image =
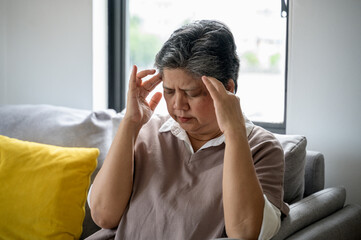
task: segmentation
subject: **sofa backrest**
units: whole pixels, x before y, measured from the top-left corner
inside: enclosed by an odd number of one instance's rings
[[[123,113],[117,113],[113,110],[92,111],[88,110],[83,110],[47,105],[6,105],[0,107],[0,134],[18,139],[68,147],[95,147],[99,148],[100,152],[97,169],[92,176],[94,177],[101,166],[104,160],[118,126],[123,116]],[[304,194],[309,194],[323,186],[323,182],[324,176],[322,170],[305,171],[306,161],[306,149],[307,141],[304,136],[296,135],[287,135],[275,134],[283,147],[285,155],[284,200],[288,203],[292,203],[303,198]],[[87,206],[86,216],[84,222],[84,235],[86,236],[95,231],[97,227],[92,221],[88,207]],[[321,169],[323,163],[318,162]],[[312,164],[307,167],[312,170]],[[316,178],[321,180],[314,182]],[[305,187],[305,176],[306,178],[306,190]],[[316,154],[311,156],[321,156]]]

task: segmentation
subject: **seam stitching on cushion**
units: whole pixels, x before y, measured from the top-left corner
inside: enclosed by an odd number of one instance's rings
[[[306,139],[303,135],[302,138],[302,139],[295,144],[290,150],[290,151],[288,152],[293,153],[294,149],[298,148],[298,147],[306,141]]]

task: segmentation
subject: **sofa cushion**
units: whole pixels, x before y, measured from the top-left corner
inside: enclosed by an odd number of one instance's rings
[[[292,203],[299,200],[303,198],[304,190],[304,176],[305,172],[306,150],[307,141],[304,136],[296,135],[287,135],[275,134],[276,137],[280,142],[283,148],[285,157],[285,162],[284,185],[284,201],[288,203]]]
[[[96,167],[99,150],[94,148],[68,148],[17,140],[0,135],[0,237],[6,239],[78,239],[82,232],[82,225],[85,214],[85,203],[91,175]]]
[[[5,105],[0,107],[0,134],[22,140],[30,141],[67,147],[93,147],[98,148],[100,152],[98,160],[98,169],[100,168],[112,141],[113,135],[113,118],[116,114],[114,110],[91,111],[71,108],[48,105]]]
[[[98,148],[100,152],[98,159],[98,165],[92,176],[92,180],[100,168],[104,160],[110,146],[116,130],[124,114],[118,114],[112,109],[97,111],[84,110],[48,105],[4,105],[0,107],[0,134],[22,140],[30,141],[67,147],[81,147]],[[100,229],[92,220],[88,206],[86,204],[86,215],[83,227],[84,231],[82,237],[87,236]]]

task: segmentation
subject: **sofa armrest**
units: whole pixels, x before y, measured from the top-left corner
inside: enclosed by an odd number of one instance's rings
[[[348,205],[331,215],[305,228],[293,235],[286,239],[289,240],[327,240],[332,239],[355,240],[359,240],[361,235],[361,230],[360,226],[361,220],[361,207],[358,205]]]
[[[306,197],[314,193],[323,189],[324,189],[325,170],[324,163],[324,157],[322,153],[314,151],[307,151],[306,155],[305,174],[305,180],[304,197]]]
[[[301,200],[290,205],[290,210],[289,215],[282,220],[280,229],[276,236],[271,239],[275,240],[279,240],[284,239],[298,231],[310,225],[315,222],[328,216],[340,209],[344,206],[346,195],[345,189],[342,187],[334,187],[332,188],[328,188],[315,193]]]

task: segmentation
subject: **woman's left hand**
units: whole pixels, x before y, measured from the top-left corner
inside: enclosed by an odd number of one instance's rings
[[[212,77],[202,76],[202,80],[210,94],[213,100],[214,104],[217,121],[220,129],[226,136],[229,133],[237,132],[241,131],[245,133],[245,125],[243,116],[240,104],[240,99],[234,94],[226,90],[223,84],[217,79]]]

